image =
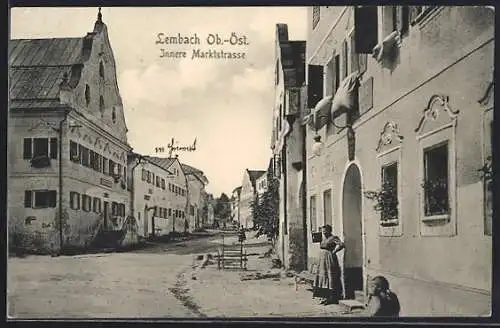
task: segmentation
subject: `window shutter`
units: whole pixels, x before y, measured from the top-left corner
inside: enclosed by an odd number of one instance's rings
[[[342,70],[343,70],[342,74],[343,80],[348,74],[348,57],[349,55],[347,46],[347,42],[345,39],[342,43],[342,61],[343,65]]]
[[[362,55],[358,55],[355,50],[355,31],[352,36],[350,38],[350,47],[351,55],[350,53],[351,61],[351,72],[354,72],[359,70],[359,57]]]
[[[25,208],[31,208],[32,206],[32,191],[30,190],[26,190],[25,193],[24,204]]]
[[[320,65],[308,65],[308,108],[314,108],[319,101],[323,98],[323,78],[324,80],[323,72],[324,68]]]
[[[24,138],[23,153],[23,159],[31,159],[32,157],[32,139],[30,138]]]
[[[57,193],[54,189],[54,191],[49,191],[49,196],[48,194],[49,202],[48,200],[49,207],[53,208],[56,207],[57,199]]]
[[[356,53],[361,54],[371,54],[373,49],[378,42],[378,21],[377,6],[357,6],[354,13],[355,27],[356,32],[355,37]]]
[[[58,145],[57,138],[50,138],[50,158],[53,159],[57,159],[58,151]]]
[[[358,55],[359,67],[359,73],[362,74],[367,71],[367,54],[360,54]]]

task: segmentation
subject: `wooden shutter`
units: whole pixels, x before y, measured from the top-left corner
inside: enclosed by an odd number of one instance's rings
[[[31,190],[27,190],[25,191],[24,204],[25,208],[31,208],[32,206],[32,192]]]
[[[354,72],[359,70],[359,57],[362,55],[358,55],[355,50],[355,31],[352,36],[351,34],[350,40],[351,64],[351,72]]]
[[[347,42],[345,39],[342,43],[342,61],[343,65],[342,70],[343,70],[342,75],[343,80],[348,74],[348,57],[349,55],[347,46]]]
[[[324,68],[320,65],[308,65],[308,99],[307,103],[309,108],[314,108],[319,101],[323,98],[323,86],[324,80],[323,72]]]
[[[32,157],[32,139],[30,138],[24,138],[23,153],[23,159],[31,159]]]
[[[373,49],[378,42],[378,21],[377,6],[357,6],[354,13],[356,37],[355,41],[356,49],[356,53],[361,54],[371,54]]]
[[[57,159],[58,151],[58,145],[57,138],[50,138],[50,158],[53,159]]]

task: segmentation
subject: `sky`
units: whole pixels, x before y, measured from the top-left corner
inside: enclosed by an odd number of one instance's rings
[[[107,28],[116,63],[118,84],[124,107],[129,143],[139,154],[167,157],[167,153],[156,153],[155,149],[162,146],[165,150],[173,137],[180,147],[191,145],[196,137],[196,152],[178,152],[180,161],[204,171],[210,181],[205,190],[218,196],[223,192],[230,195],[233,189],[241,185],[245,168],[266,170],[271,154],[270,146],[274,92],[274,57],[275,27],[277,23],[287,24],[290,40],[306,40],[307,9],[303,7],[236,7],[232,8],[188,7],[152,8],[112,7],[102,9],[102,18]],[[11,13],[11,38],[82,37],[92,30],[98,12],[97,8],[12,8]],[[192,51],[199,48],[206,52],[211,49],[245,53],[245,59],[192,59]],[[201,45],[156,44],[159,32],[169,36],[196,34],[200,39]],[[239,37],[246,36],[247,45],[208,45],[207,37],[218,34],[222,40],[229,39],[233,31]],[[186,51],[186,58],[160,58],[162,47],[166,51]]]

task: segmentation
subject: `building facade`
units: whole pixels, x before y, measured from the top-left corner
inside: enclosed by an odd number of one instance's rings
[[[131,193],[130,213],[133,213],[138,225],[138,235],[144,238],[156,236],[168,235],[173,229],[172,217],[176,214],[172,214],[173,203],[176,198],[169,187],[170,182],[175,180],[175,175],[166,169],[148,160],[148,158],[131,152],[128,157],[128,163],[129,189]]]
[[[301,123],[305,98],[305,59],[306,45],[305,41],[289,41],[287,24],[276,24],[275,55],[276,64],[275,77],[275,101],[273,115],[273,129],[271,147],[275,164],[275,178],[279,179],[279,231],[276,246],[276,250],[284,266],[291,269],[302,270],[306,268],[306,250],[305,235],[306,227],[304,217],[304,199],[303,190],[305,166],[304,153],[304,128]]]
[[[188,191],[189,207],[188,213],[189,227],[189,231],[191,232],[201,228],[202,226],[202,212],[204,204],[203,194],[205,187],[208,183],[208,179],[207,179],[202,171],[186,164],[181,164],[183,170],[187,180]]]
[[[128,216],[129,193],[126,187],[127,175],[127,153],[132,150],[127,141],[127,132],[122,103],[116,80],[116,65],[106,29],[100,11],[93,31],[81,38],[64,38],[9,40],[9,77],[10,91],[9,98],[8,200],[9,236],[20,234],[30,237],[38,249],[60,249],[64,247],[84,247],[90,244],[100,229],[121,229]]]
[[[256,180],[265,173],[265,171],[259,170],[252,170],[246,169],[244,172],[240,195],[239,206],[240,224],[246,229],[254,229],[253,218],[252,205],[255,199],[256,195]]]
[[[366,282],[373,276],[384,275],[401,301],[401,315],[484,315],[490,313],[492,280],[491,175],[484,173],[490,165],[493,109],[494,29],[494,11],[486,7],[395,6],[363,7],[311,7],[308,14],[308,108],[314,109],[304,122],[307,126],[308,259],[312,260],[318,256],[319,244],[312,241],[312,235],[321,225],[331,224],[335,234],[345,241],[346,249],[340,255],[346,297],[352,298],[355,290],[366,290]],[[385,198],[380,202],[376,202],[376,196]]]
[[[240,227],[242,224],[240,218],[240,205],[241,185],[233,190],[231,198],[231,217],[233,222],[237,222]]]
[[[189,220],[188,216],[189,204],[189,195],[187,178],[177,157],[165,158],[149,156],[144,156],[145,160],[166,171],[172,173],[172,176],[162,177],[154,176],[154,188],[148,187],[148,194],[150,188],[154,193],[159,193],[161,200],[164,204],[163,211],[158,207],[148,210],[151,207],[148,202],[143,208],[146,222],[143,221],[147,231],[156,231],[162,234],[173,233],[186,233],[189,229]],[[152,172],[149,174],[145,172],[146,183],[149,175],[153,179]],[[162,178],[166,178],[164,191],[162,187]],[[141,209],[136,207],[136,212]],[[141,168],[141,180],[143,170]],[[158,181],[160,186],[158,188]]]

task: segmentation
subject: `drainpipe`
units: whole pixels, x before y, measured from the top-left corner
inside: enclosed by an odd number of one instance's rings
[[[59,224],[59,229],[60,253],[64,252],[63,251],[63,242],[64,244],[63,235],[63,226],[62,228],[63,220],[63,208],[62,204],[63,182],[63,157],[62,159],[63,153],[62,149],[63,127],[65,122],[67,121],[68,115],[71,110],[64,110],[64,117],[59,123],[59,128],[57,129],[59,141],[58,147],[59,163],[59,191],[58,200]]]
[[[307,148],[307,136],[306,138],[307,130],[307,126],[301,126],[302,134],[302,163],[303,161],[302,170],[302,185],[303,187],[301,191],[302,202],[301,207],[302,205],[302,210],[304,233],[303,232],[304,244],[304,253],[303,251],[304,259],[304,265],[303,270],[307,270],[308,266],[308,237],[307,212],[307,200],[308,202],[307,195],[307,152],[306,154]]]

